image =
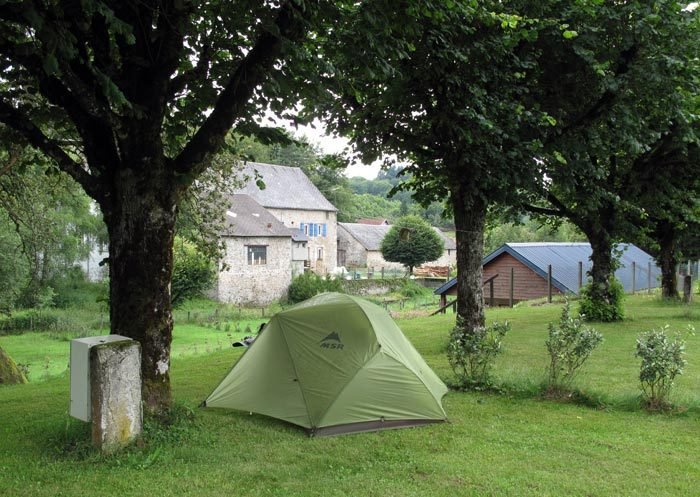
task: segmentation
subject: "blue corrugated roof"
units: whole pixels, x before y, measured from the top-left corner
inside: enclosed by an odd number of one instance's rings
[[[582,261],[584,277],[592,265],[590,258],[592,251],[589,243],[509,243],[502,246],[484,258],[481,265],[485,265],[504,253],[508,253],[531,269],[541,277],[547,278],[548,265],[552,265],[553,285],[561,291],[567,293],[578,294],[578,263]],[[652,256],[632,244],[618,244],[615,250],[623,252],[619,259],[620,265],[615,275],[621,282],[627,292],[632,292],[632,262],[636,262],[636,290],[647,289],[649,263],[651,263],[651,278],[652,288],[658,286],[658,279],[661,273]],[[444,293],[456,284],[456,278],[443,285],[435,291],[436,295]]]

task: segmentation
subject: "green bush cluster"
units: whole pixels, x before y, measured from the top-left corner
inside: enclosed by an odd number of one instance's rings
[[[407,298],[428,297],[434,294],[432,290],[414,281],[409,279],[410,280],[401,280],[403,284],[402,285],[398,292],[402,296]]]
[[[181,305],[184,301],[201,296],[212,284],[216,275],[215,267],[207,256],[200,252],[194,244],[176,236],[173,248],[173,271],[171,289],[171,301],[174,308]]]
[[[686,365],[685,354],[685,341],[679,331],[673,337],[669,337],[668,332],[669,326],[667,325],[660,329],[654,329],[643,333],[637,338],[635,356],[641,358],[640,372],[639,376],[644,403],[646,407],[652,410],[666,410],[671,407],[670,396],[675,377],[682,374]],[[689,327],[692,334],[692,327]]]
[[[592,352],[603,340],[602,334],[584,325],[581,319],[571,316],[570,304],[568,299],[563,307],[558,329],[554,324],[550,323],[548,337],[545,343],[550,359],[550,363],[547,369],[548,383],[548,393],[564,393],[568,392],[575,376]]]
[[[291,303],[297,303],[308,299],[320,293],[327,292],[343,292],[341,280],[335,279],[328,277],[323,278],[311,271],[298,275],[292,282],[288,290],[288,301]]]
[[[493,388],[491,371],[496,356],[502,352],[502,343],[505,336],[510,329],[510,325],[507,321],[502,323],[497,322],[485,327],[472,328],[465,326],[462,318],[458,316],[456,325],[451,331],[448,346],[448,359],[457,379],[456,387],[463,390],[488,390]]]
[[[624,319],[624,309],[623,305],[624,297],[624,288],[620,281],[613,277],[609,281],[609,292],[604,292],[596,285],[592,281],[582,287],[580,293],[579,312],[586,321],[614,322]]]

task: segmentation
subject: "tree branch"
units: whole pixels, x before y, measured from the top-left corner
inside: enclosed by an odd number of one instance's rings
[[[191,70],[183,73],[170,80],[168,91],[168,101],[183,90],[190,84],[198,79],[206,80],[211,60],[209,47],[205,46],[202,50],[198,61],[195,67]]]
[[[565,217],[572,221],[576,224],[576,214],[562,203],[553,193],[547,191],[546,200],[555,208],[550,208],[527,204],[521,205],[524,209],[530,212],[550,216]]]
[[[289,0],[281,6],[275,22],[278,33],[264,32],[238,66],[226,87],[219,96],[213,111],[191,140],[174,160],[175,170],[180,174],[188,176],[192,179],[206,167],[207,160],[221,148],[226,134],[240,115],[257,87],[265,80],[281,52],[285,39],[294,39],[304,35],[299,18],[304,14],[297,10],[294,0]]]
[[[81,164],[75,161],[54,141],[50,139],[21,112],[8,103],[4,99],[0,99],[0,121],[16,131],[27,140],[29,144],[40,150],[50,158],[54,160],[60,168],[78,182],[93,199],[99,199],[100,195],[95,178],[84,169]]]
[[[583,127],[589,124],[603,114],[606,110],[612,106],[619,91],[608,87],[603,93],[594,103],[559,130],[555,136],[565,134],[573,129]],[[615,70],[614,77],[617,78],[629,72],[631,66],[637,57],[640,48],[636,45],[632,46],[621,52],[618,58]]]

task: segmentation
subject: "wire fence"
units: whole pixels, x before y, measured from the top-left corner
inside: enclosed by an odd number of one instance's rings
[[[349,268],[346,270],[341,270],[338,276],[343,279],[391,279],[404,278],[408,275],[406,269],[401,269],[381,267],[364,267],[362,268]]]

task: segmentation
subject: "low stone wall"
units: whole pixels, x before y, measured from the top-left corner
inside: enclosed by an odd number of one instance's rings
[[[346,293],[359,296],[376,295],[383,295],[399,289],[403,286],[405,280],[401,279],[369,279],[365,280],[344,280],[340,283],[343,289]]]

